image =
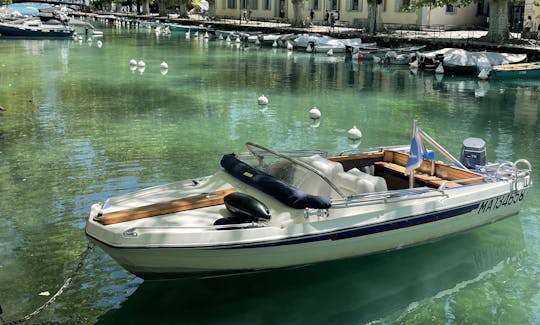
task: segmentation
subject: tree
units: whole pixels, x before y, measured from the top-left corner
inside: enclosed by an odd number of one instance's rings
[[[483,38],[490,42],[497,43],[501,43],[509,39],[510,34],[509,29],[509,20],[508,13],[509,5],[508,0],[490,0],[489,23],[488,34]]]
[[[291,26],[296,27],[305,27],[309,24],[308,23],[305,18],[305,10],[306,0],[292,0],[294,17],[291,23]]]
[[[489,25],[488,34],[481,39],[496,43],[501,43],[509,39],[510,34],[508,21],[509,19],[508,12],[510,0],[489,0]],[[442,7],[446,5],[451,5],[461,7],[469,5],[475,2],[474,0],[418,0],[417,2],[408,8],[417,8],[429,6],[434,7]]]

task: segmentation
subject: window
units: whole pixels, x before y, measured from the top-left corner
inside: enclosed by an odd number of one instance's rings
[[[249,0],[249,9],[254,9],[254,10],[258,9],[258,0]]]
[[[445,13],[448,14],[455,14],[457,10],[457,8],[455,6],[451,5],[446,5],[446,8]]]
[[[362,11],[363,1],[364,0],[347,0],[347,10],[352,11]]]
[[[331,2],[331,6],[330,10],[338,10],[340,9],[339,6],[338,0],[332,0]]]
[[[271,10],[271,4],[270,0],[262,0],[262,9],[265,10]]]
[[[485,16],[484,5],[484,0],[478,0],[477,5],[477,10],[476,15],[479,16]]]
[[[236,0],[227,0],[227,8],[230,9],[236,9]]]
[[[319,0],[313,0],[312,3],[312,9],[315,10],[319,10]]]
[[[395,5],[395,11],[398,12],[409,12],[415,10],[410,7],[413,6],[414,6],[414,0],[396,0]]]
[[[240,9],[248,9],[247,7],[248,1],[249,0],[239,0],[240,2]]]

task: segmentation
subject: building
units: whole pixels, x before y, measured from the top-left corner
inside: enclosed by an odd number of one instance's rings
[[[438,27],[451,28],[457,26],[487,26],[488,5],[486,0],[482,0],[465,7],[453,6],[449,5],[437,8],[424,7],[410,11],[403,10],[412,0],[383,0],[378,7],[379,16],[384,25],[420,25],[426,27]],[[215,7],[216,16],[227,17],[242,17],[266,20],[291,20],[294,15],[292,0],[216,0]],[[307,0],[304,9],[304,15],[308,22],[310,9],[314,10],[314,21],[319,24],[323,22],[325,14],[327,10],[331,13],[339,12],[340,23],[349,26],[363,27],[367,25],[368,13],[368,5],[367,0]]]

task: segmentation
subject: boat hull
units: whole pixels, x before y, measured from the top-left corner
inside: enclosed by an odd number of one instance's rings
[[[258,233],[246,241],[230,240],[208,244],[196,243],[188,238],[194,238],[186,234],[184,242],[157,244],[149,244],[145,239],[144,229],[134,230],[135,236],[125,242],[116,244],[104,242],[93,235],[93,221],[89,219],[86,232],[88,237],[131,273],[146,279],[172,278],[231,274],[298,266],[389,251],[437,240],[500,220],[518,213],[527,194],[527,189],[502,192],[500,188],[490,190],[489,196],[478,193],[481,200],[449,208],[444,206],[434,209],[435,200],[429,200],[418,206],[410,205],[401,210],[378,209],[374,207],[369,215],[358,215],[347,218],[329,219],[308,224],[293,225],[282,229],[257,228],[250,230],[215,230],[213,235],[231,239],[238,238],[240,232],[252,231]],[[376,223],[363,221],[379,216],[383,221]],[[330,215],[344,213],[330,208]],[[198,237],[213,236],[211,230]],[[390,213],[396,216],[386,219],[382,216]],[[465,199],[456,197],[452,202],[462,201]],[[404,211],[415,211],[408,214]]]
[[[540,62],[532,62],[534,63],[512,64],[507,65],[495,66],[490,72],[490,77],[498,79],[509,79],[532,78],[540,78]]]
[[[0,34],[3,38],[4,36],[19,37],[71,37],[75,31],[71,28],[47,29],[37,29],[21,27],[16,26],[12,26],[8,24],[4,24],[0,23]]]

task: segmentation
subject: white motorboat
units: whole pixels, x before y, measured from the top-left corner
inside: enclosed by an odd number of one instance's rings
[[[93,204],[86,226],[86,235],[127,270],[145,279],[158,279],[193,276],[202,277],[299,266],[320,262],[394,250],[434,240],[465,231],[515,215],[519,212],[532,185],[531,166],[527,160],[489,164],[485,162],[485,144],[482,139],[468,138],[464,142],[460,161],[453,157],[430,137],[415,126],[411,146],[385,147],[354,153],[343,153],[328,158],[324,152],[302,151],[280,152],[247,142],[248,154],[224,154],[219,172],[210,176],[162,185],[111,198],[105,202]],[[447,163],[434,159],[434,153],[427,151],[424,142],[431,145]]]
[[[426,70],[435,70],[441,62],[445,73],[453,75],[457,74],[470,75],[477,75],[482,69],[491,70],[492,66],[507,64],[519,63],[523,62],[528,58],[525,54],[491,52],[483,51],[477,52],[454,48],[445,48],[438,50],[418,53],[419,68]]]
[[[339,39],[324,35],[316,34],[301,34],[294,39],[294,43],[297,48],[305,48],[307,52],[314,53],[327,53],[330,49],[335,53],[345,53],[348,51],[352,54],[353,49],[361,47],[363,44],[361,39],[359,38]],[[374,46],[374,43],[369,45]]]
[[[0,22],[0,35],[4,37],[7,36],[30,37],[71,37],[75,31],[73,27],[68,24],[68,19],[49,19],[45,20],[40,17],[32,17],[30,18],[23,18],[19,20],[4,22]]]

